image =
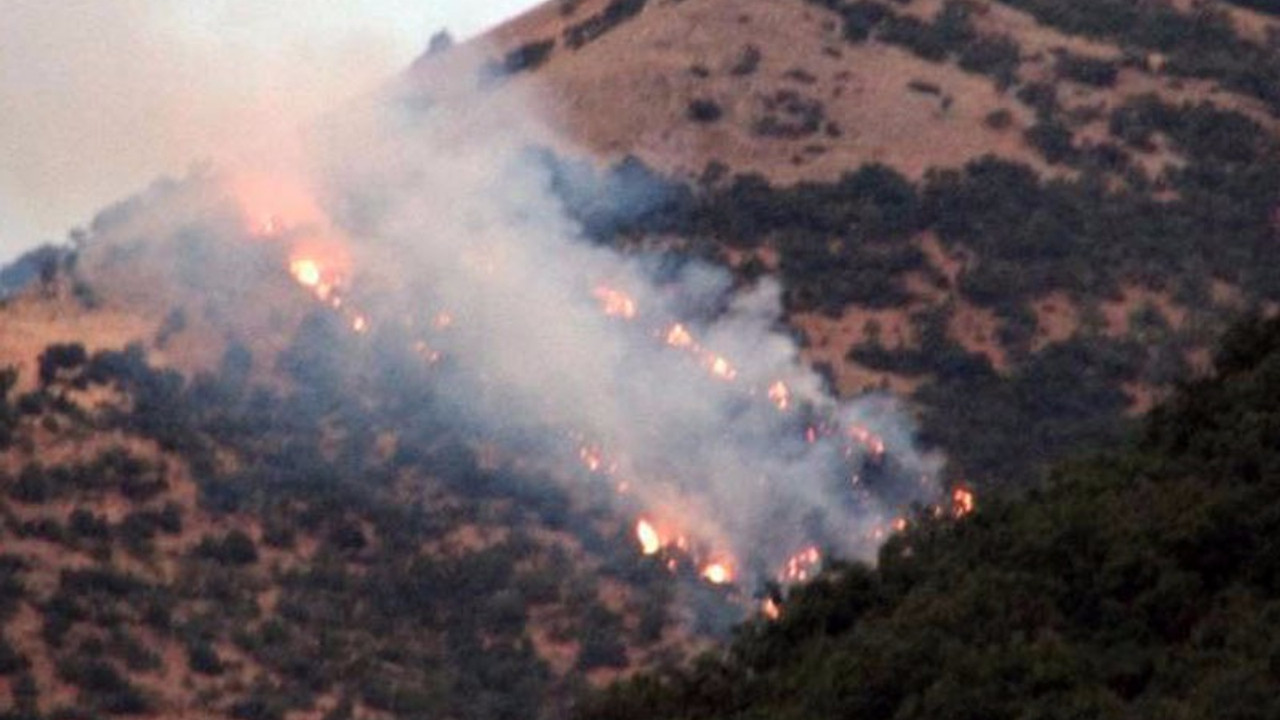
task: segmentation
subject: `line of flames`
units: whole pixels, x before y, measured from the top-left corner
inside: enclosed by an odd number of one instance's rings
[[[343,295],[344,277],[319,255],[299,253],[290,260],[288,271],[297,284],[310,292],[321,302],[342,314],[353,331],[360,335],[370,330],[370,318],[351,307]],[[738,371],[731,361],[700,344],[683,324],[676,322],[660,333],[666,346],[689,353],[715,379],[729,383],[738,379]],[[642,555],[655,556],[666,550],[678,551],[667,558],[666,567],[673,572],[680,566],[675,554],[689,557],[691,545],[686,534],[662,532],[654,521],[641,516],[635,524],[635,537]],[[784,584],[802,583],[815,577],[821,570],[824,558],[818,546],[808,546],[791,556],[777,572],[777,579]],[[629,321],[639,316],[639,306],[628,294],[604,285],[598,285],[591,291],[606,316]],[[690,558],[697,566],[699,577],[714,585],[727,585],[736,581],[736,562],[728,553],[714,552],[702,561]],[[602,449],[584,443],[579,450],[579,459],[587,471],[613,477],[620,464],[607,458]],[[949,508],[935,507],[934,514],[962,518],[974,511],[977,499],[971,489],[959,485],[952,490]],[[882,438],[863,426],[853,425],[843,431],[845,437],[875,457],[882,457],[888,448]],[[790,410],[793,404],[791,390],[783,380],[772,382],[763,393],[781,413]],[[898,517],[868,533],[872,539],[883,539],[890,534],[904,532],[909,524],[905,517]],[[816,443],[820,437],[832,437],[841,431],[828,425],[808,426],[805,434],[808,444]],[[762,602],[761,612],[766,617],[777,620],[783,612],[782,600],[769,597]],[[442,354],[421,339],[413,348],[429,363],[439,362]],[[258,228],[258,235],[281,236],[283,223],[273,217]],[[431,324],[439,331],[453,326],[454,317],[446,311],[440,311]],[[618,493],[626,494],[630,483],[619,479],[616,486]],[[856,450],[848,445],[844,452],[850,457]]]

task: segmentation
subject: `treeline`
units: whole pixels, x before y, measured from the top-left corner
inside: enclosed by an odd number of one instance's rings
[[[1217,81],[1230,90],[1254,97],[1266,103],[1274,113],[1280,113],[1280,54],[1274,46],[1260,45],[1238,34],[1227,14],[1207,4],[1197,5],[1188,11],[1178,10],[1172,3],[1119,0],[1081,0],[1074,2],[1055,0],[997,0],[1029,13],[1040,22],[1072,35],[1083,35],[1112,41],[1136,50],[1160,53],[1163,57],[1163,71],[1176,75]],[[1238,4],[1257,6],[1266,2],[1243,2]]]
[[[1280,643],[1274,619],[1280,608],[1280,455],[1271,439],[1280,417],[1280,321],[1253,321],[1231,332],[1217,356],[1217,376],[1191,386],[1149,418],[1141,438],[1126,446],[1094,448],[1101,455],[1060,465],[1049,483],[1018,498],[990,497],[971,516],[959,521],[922,517],[884,547],[877,568],[836,563],[815,581],[789,593],[779,622],[748,623],[727,651],[710,653],[693,664],[661,674],[646,674],[602,692],[578,710],[580,720],[857,717],[1015,719],[1171,717],[1264,718],[1275,715],[1280,688],[1274,650]]]
[[[872,0],[805,0],[811,4],[826,8],[841,17],[844,37],[847,42],[857,44],[873,39],[902,47],[923,59],[933,62],[953,60],[964,70],[991,77],[1001,89],[1017,83],[1022,49],[1013,37],[1003,34],[979,33],[973,21],[973,5],[956,0],[948,0],[930,22],[911,15],[898,14],[888,5]]]

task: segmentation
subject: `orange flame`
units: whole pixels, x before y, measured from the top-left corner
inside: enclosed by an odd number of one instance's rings
[[[300,258],[292,261],[290,265],[290,271],[297,282],[305,287],[314,289],[320,285],[323,278],[323,274],[319,265],[315,260],[308,258]]]
[[[791,395],[789,387],[782,381],[776,381],[768,390],[768,397],[780,411],[785,411],[790,407]]]
[[[765,618],[771,621],[777,621],[782,616],[782,608],[772,597],[764,599],[761,607],[761,611]]]
[[[715,585],[723,585],[732,582],[734,578],[733,571],[730,565],[725,562],[712,562],[702,569],[701,576],[707,581]]]
[[[815,546],[810,546],[789,558],[781,573],[783,582],[803,582],[815,575],[822,559],[820,550]]]
[[[730,381],[737,377],[737,371],[729,361],[723,357],[708,353],[705,362],[712,375],[721,380]]]
[[[645,519],[638,520],[636,531],[636,537],[640,543],[643,554],[649,556],[656,554],[662,548],[662,541],[655,527]]]
[[[629,320],[635,318],[637,314],[637,305],[631,297],[620,291],[602,285],[596,287],[593,291],[593,295],[601,304],[604,313],[611,317],[618,317]]]
[[[670,328],[666,336],[666,343],[672,347],[679,348],[686,348],[694,346],[694,341],[692,337],[684,326],[680,324],[676,324]]]
[[[598,449],[587,446],[583,446],[579,451],[579,457],[584,466],[591,472],[597,472],[604,466],[604,460],[602,454]]]
[[[879,457],[885,454],[886,450],[886,445],[882,438],[863,426],[854,425],[849,428],[850,437],[857,442],[862,445],[875,456]]]
[[[955,517],[962,518],[970,514],[975,510],[976,504],[976,496],[972,491],[962,486],[957,486],[952,493],[952,512]]]

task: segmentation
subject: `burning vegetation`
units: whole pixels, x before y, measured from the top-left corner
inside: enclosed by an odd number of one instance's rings
[[[696,577],[713,586],[727,586],[744,580],[743,561],[753,568],[751,577],[786,584],[805,582],[820,572],[824,556],[818,545],[803,543],[771,571],[759,564],[768,554],[742,557],[716,524],[689,513],[698,503],[684,503],[680,513],[666,513],[647,497],[632,498],[633,489],[652,486],[652,480],[639,476],[633,460],[624,454],[613,457],[582,428],[573,428],[568,435],[578,439],[577,460],[589,476],[604,478],[622,507],[638,503],[646,514],[635,521],[634,535],[641,556],[655,557],[669,573],[688,566]],[[765,402],[796,431],[801,447],[823,447],[844,466],[842,472],[851,477],[844,503],[879,518],[863,525],[860,538],[820,538],[836,548],[875,547],[889,535],[907,529],[905,504],[896,515],[883,515],[886,509],[864,484],[863,473],[886,475],[885,468],[892,463],[888,441],[861,421],[844,423],[830,407],[822,411],[812,398],[799,400],[786,380],[776,379],[741,386],[734,390],[743,403]],[[275,214],[251,231],[258,237],[290,245],[288,271],[299,286],[313,294],[318,302],[339,316],[355,335],[369,333],[371,318],[357,309],[351,279],[355,275],[348,251],[329,237],[321,244],[314,233],[321,224],[313,215],[306,225],[292,226]],[[602,317],[635,326],[636,335],[660,338],[662,347],[688,359],[712,381],[737,385],[740,373],[734,362],[699,342],[686,322],[664,320],[659,313],[646,313],[633,295],[597,281],[588,292]],[[427,367],[448,359],[446,334],[458,329],[455,310],[447,307],[427,312],[423,322],[410,321],[406,340]],[[959,518],[973,510],[973,496],[970,490],[956,487],[947,511]],[[763,607],[763,613],[774,618],[783,611],[780,599],[769,598]],[[497,267],[491,258],[481,264],[485,275],[492,275]],[[935,480],[925,473],[917,478],[920,488],[928,488]]]

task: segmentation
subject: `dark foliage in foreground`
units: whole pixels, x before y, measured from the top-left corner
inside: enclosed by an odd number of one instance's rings
[[[1280,451],[1273,440],[1280,425],[1280,321],[1252,322],[1232,331],[1218,354],[1216,378],[1196,383],[1150,417],[1143,438],[1122,451],[1060,466],[1047,486],[1017,500],[992,498],[965,521],[924,520],[884,548],[877,568],[838,565],[788,597],[781,622],[746,625],[731,649],[670,673],[645,675],[599,695],[577,713],[581,720],[858,717],[863,718],[1272,718],[1280,709]]]

